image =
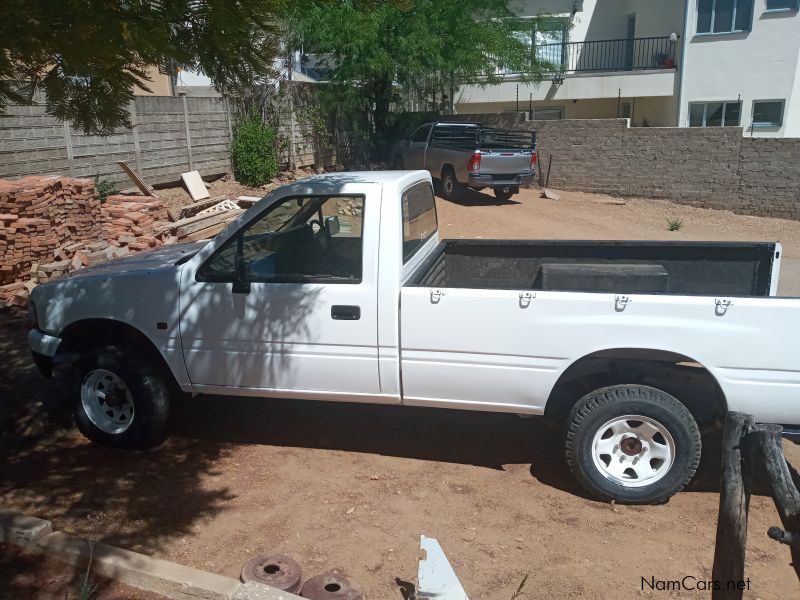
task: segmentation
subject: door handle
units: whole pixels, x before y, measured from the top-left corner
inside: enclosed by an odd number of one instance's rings
[[[360,320],[361,312],[360,306],[350,305],[333,305],[331,308],[331,318],[337,320]]]

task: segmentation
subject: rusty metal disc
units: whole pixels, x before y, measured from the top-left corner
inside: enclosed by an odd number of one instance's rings
[[[297,592],[301,589],[302,576],[301,567],[295,560],[283,555],[277,555],[259,554],[248,561],[244,566],[241,573],[242,582],[254,581],[265,584],[286,592]]]
[[[323,574],[313,577],[305,582],[306,583],[302,586],[301,597],[311,600],[363,600],[363,594],[358,584],[349,580],[340,574],[333,572]]]

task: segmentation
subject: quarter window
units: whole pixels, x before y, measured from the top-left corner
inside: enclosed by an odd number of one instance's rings
[[[438,226],[435,202],[431,186],[427,183],[421,183],[413,186],[403,193],[401,200],[403,225],[403,262],[405,263],[437,232]]]
[[[710,127],[733,126],[739,126],[741,117],[741,102],[719,102],[697,103],[690,103],[689,110],[689,123],[690,127]]]
[[[265,282],[300,283],[307,282],[360,283],[362,276],[362,232],[364,201],[363,196],[305,196],[285,198],[243,227],[211,256],[199,269],[196,277],[198,281],[219,282],[233,282],[243,274],[247,282]]]
[[[753,11],[754,0],[698,0],[697,33],[729,33],[750,30]]]
[[[752,125],[755,127],[780,127],[782,123],[784,105],[784,101],[754,101],[753,108]]]

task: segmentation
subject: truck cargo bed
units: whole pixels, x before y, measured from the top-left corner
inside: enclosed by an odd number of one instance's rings
[[[507,289],[590,292],[695,295],[745,296],[769,296],[772,288],[773,263],[780,255],[780,246],[773,243],[719,242],[601,241],[454,240],[444,240],[408,282],[409,286],[485,289]]]

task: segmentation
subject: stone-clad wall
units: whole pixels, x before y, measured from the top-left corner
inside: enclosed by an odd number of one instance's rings
[[[626,119],[544,121],[526,121],[522,113],[458,115],[458,119],[478,121],[487,126],[508,127],[533,127],[537,132],[540,166],[546,171],[551,154],[550,188],[665,199],[697,206],[731,210],[738,213],[800,220],[800,138],[752,138],[743,136],[741,128],[630,128]]]

